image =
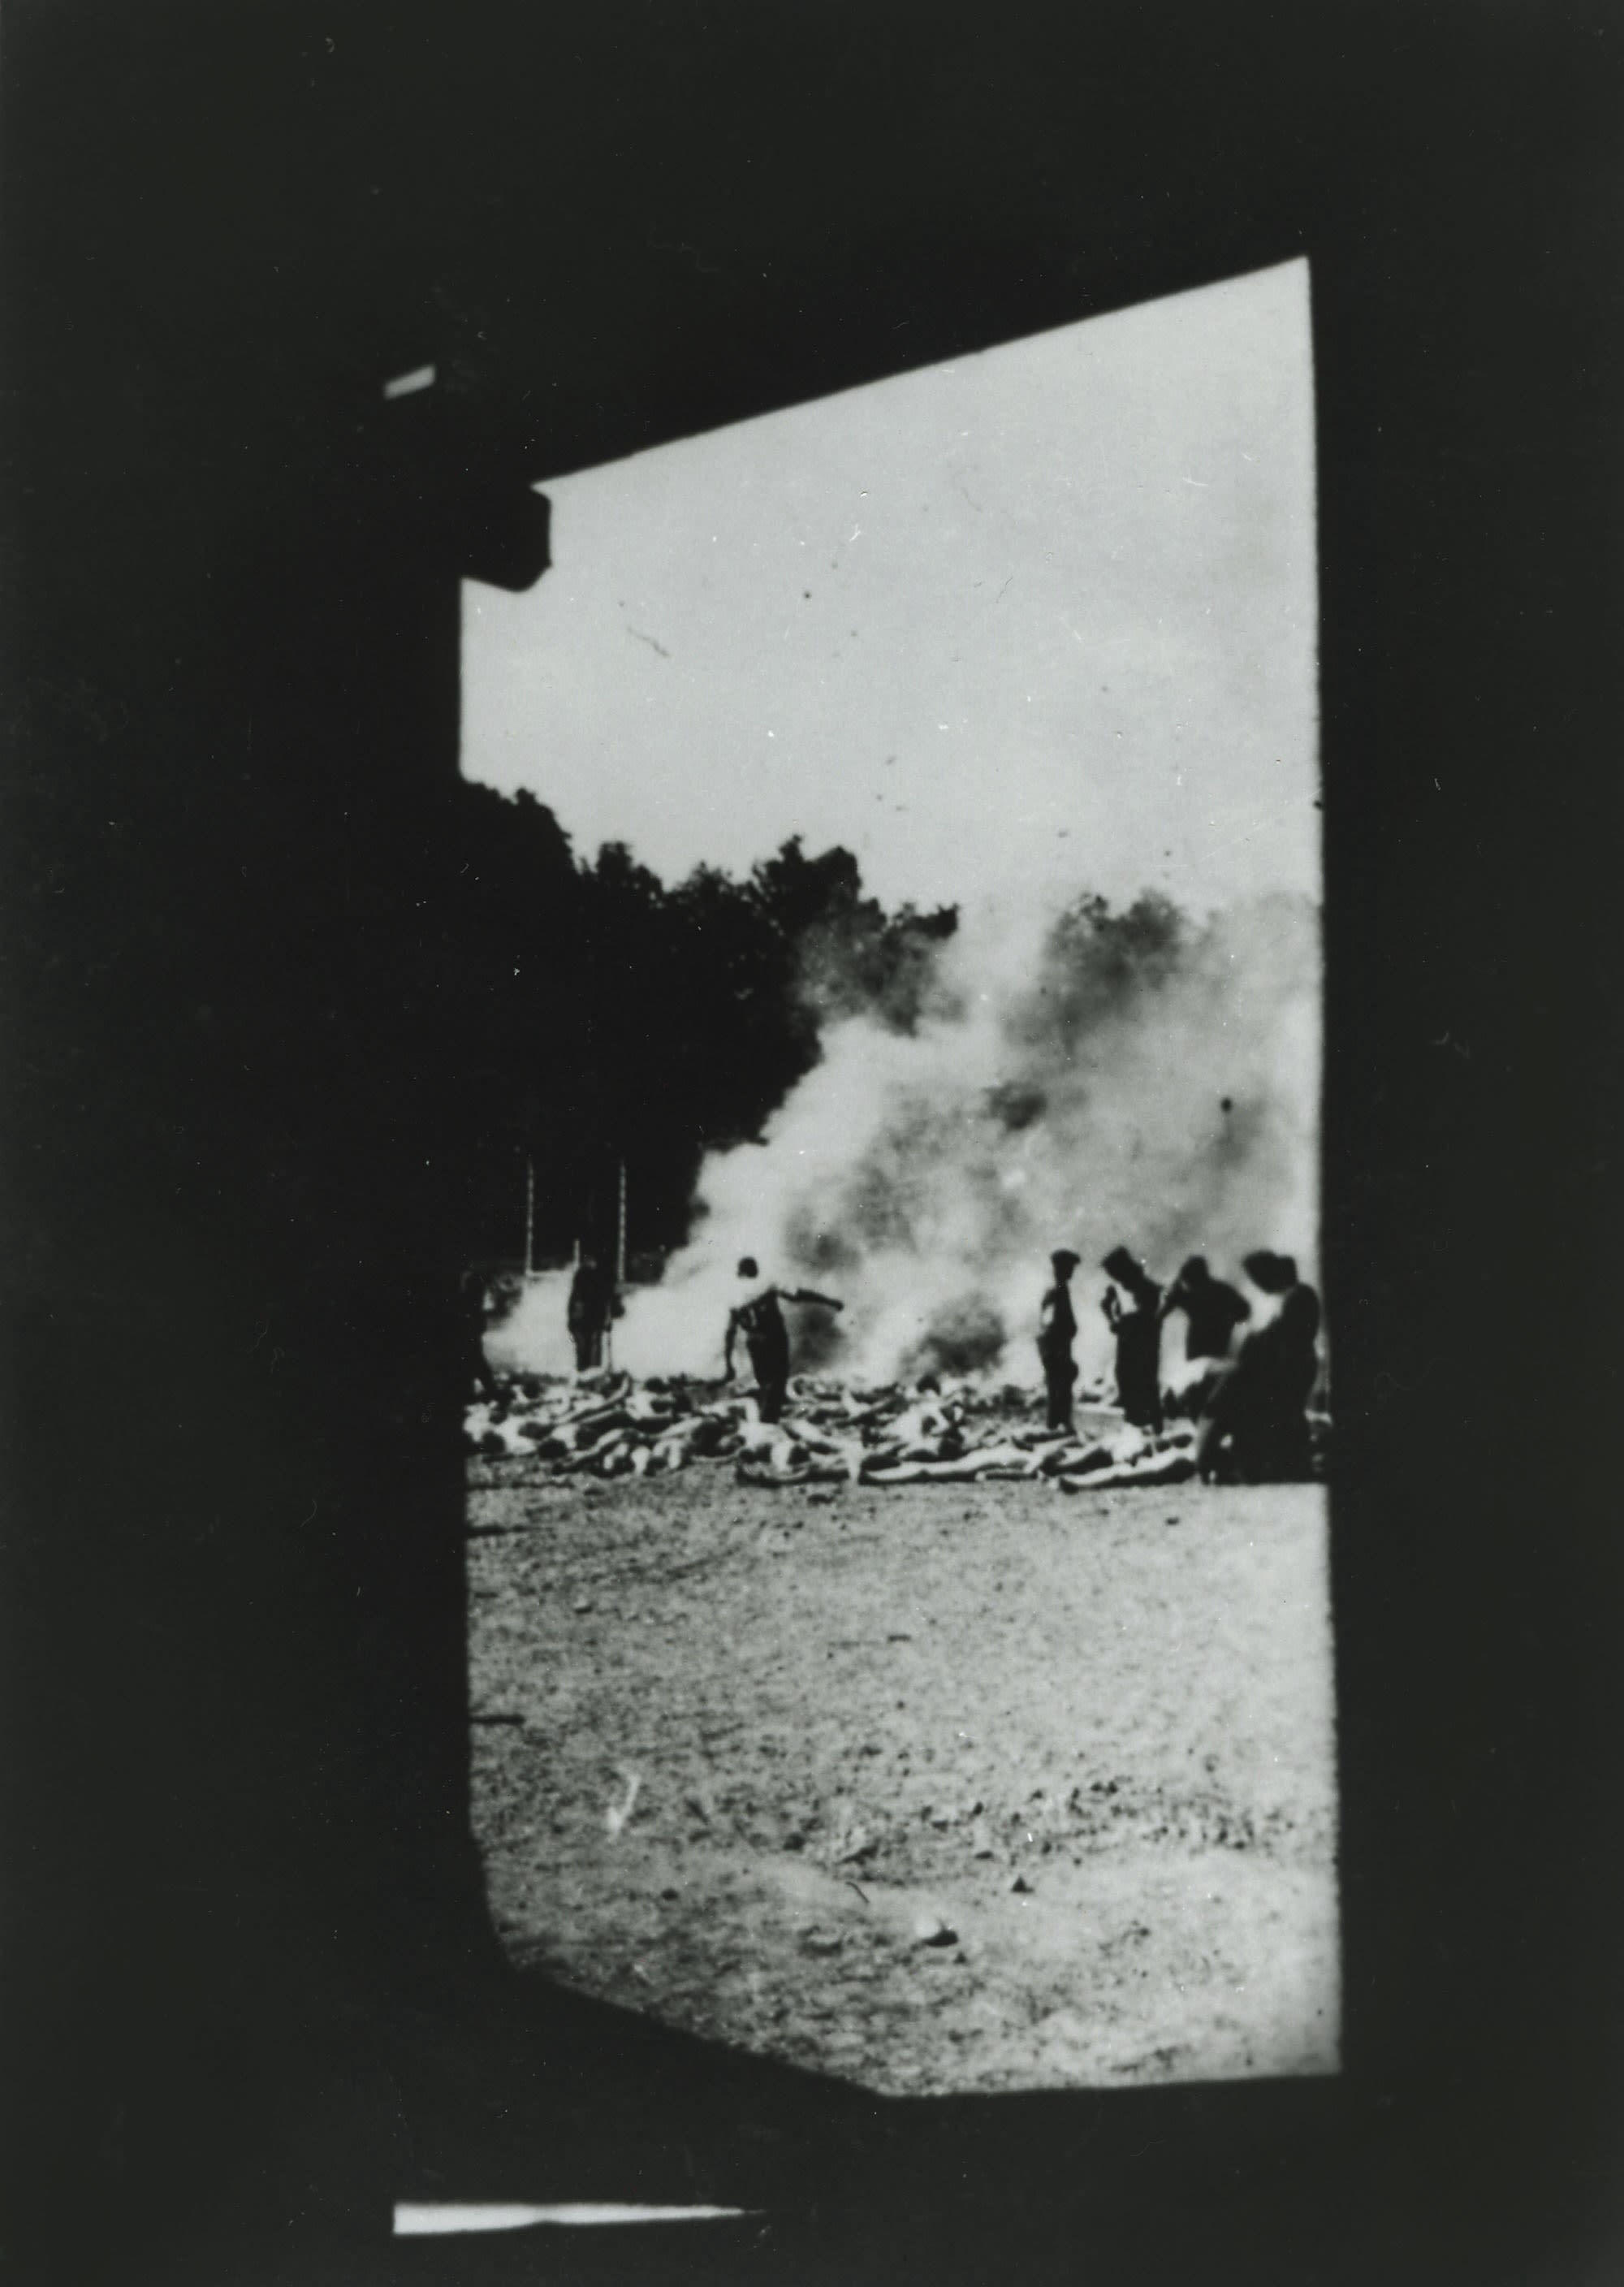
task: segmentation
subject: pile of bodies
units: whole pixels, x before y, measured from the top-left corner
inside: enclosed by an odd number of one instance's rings
[[[1194,1476],[1197,1430],[1188,1422],[1150,1434],[1126,1424],[1119,1412],[1084,1392],[1078,1425],[1066,1434],[1046,1429],[1034,1398],[1024,1390],[950,1381],[914,1389],[897,1384],[865,1388],[809,1376],[795,1377],[785,1417],[776,1424],[760,1421],[753,1400],[728,1384],[655,1379],[635,1385],[626,1376],[597,1371],[570,1383],[526,1375],[501,1383],[500,1397],[469,1407],[465,1436],[471,1453],[527,1459],[547,1475],[607,1479],[660,1475],[702,1464],[730,1464],[739,1482],[772,1488],[847,1483],[882,1485],[1046,1478],[1067,1493],[1122,1485],[1176,1484]]]

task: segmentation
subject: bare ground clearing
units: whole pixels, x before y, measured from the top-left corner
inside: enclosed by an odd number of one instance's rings
[[[1338,2007],[1331,1659],[1325,1497],[1320,1487],[1131,1489],[1069,1498],[1026,1484],[774,1492],[738,1485],[722,1467],[603,1486],[546,1481],[530,1464],[477,1461],[469,1476],[472,1692],[475,1725],[475,1815],[498,1927],[515,1961],[687,2030],[898,2094],[1130,2084],[1335,2070]]]

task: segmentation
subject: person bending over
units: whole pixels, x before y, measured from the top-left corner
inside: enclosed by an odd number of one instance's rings
[[[1165,1397],[1171,1411],[1198,1419],[1207,1411],[1218,1384],[1228,1369],[1232,1339],[1250,1316],[1250,1305],[1235,1287],[1212,1275],[1204,1255],[1194,1254],[1186,1259],[1160,1306],[1163,1322],[1177,1310],[1186,1314],[1184,1360],[1164,1369]]]

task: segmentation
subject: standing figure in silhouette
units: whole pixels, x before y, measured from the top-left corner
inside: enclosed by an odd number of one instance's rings
[[[736,1269],[742,1290],[729,1317],[724,1344],[725,1378],[733,1378],[735,1341],[742,1333],[757,1384],[758,1413],[762,1422],[776,1423],[781,1420],[786,1398],[790,1365],[789,1338],[781,1307],[783,1302],[816,1305],[840,1312],[842,1302],[805,1288],[782,1288],[763,1279],[754,1256],[741,1257]]]
[[[1317,1342],[1321,1314],[1318,1294],[1299,1278],[1294,1258],[1261,1249],[1245,1257],[1243,1269],[1272,1305],[1248,1333],[1234,1365],[1217,1385],[1198,1447],[1198,1466],[1203,1478],[1221,1477],[1245,1483],[1300,1482],[1313,1476],[1312,1451],[1306,1409],[1319,1371]]]
[[[566,1309],[566,1324],[574,1347],[577,1372],[585,1373],[603,1364],[604,1342],[612,1318],[618,1314],[618,1299],[613,1276],[590,1252],[584,1249],[572,1280]]]
[[[1078,1328],[1070,1292],[1070,1278],[1081,1258],[1070,1250],[1060,1249],[1050,1257],[1055,1282],[1045,1294],[1040,1309],[1037,1348],[1044,1373],[1047,1402],[1047,1428],[1068,1432],[1073,1427],[1073,1393],[1077,1373],[1072,1346]]]
[[[1116,1336],[1117,1397],[1127,1422],[1143,1429],[1159,1432],[1163,1424],[1160,1381],[1161,1287],[1125,1246],[1117,1246],[1104,1259],[1101,1266],[1114,1282],[1103,1297],[1102,1310]]]

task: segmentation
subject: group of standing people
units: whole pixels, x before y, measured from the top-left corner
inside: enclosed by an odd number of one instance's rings
[[[1202,1478],[1273,1483],[1305,1477],[1312,1472],[1307,1407],[1319,1372],[1320,1298],[1299,1277],[1294,1257],[1260,1249],[1245,1256],[1242,1270],[1262,1299],[1257,1310],[1234,1286],[1214,1276],[1204,1255],[1191,1255],[1165,1290],[1126,1246],[1116,1246],[1101,1262],[1109,1282],[1100,1306],[1115,1337],[1117,1398],[1127,1422],[1152,1433],[1163,1428],[1165,1404],[1161,1354],[1163,1325],[1175,1312],[1186,1318],[1182,1407],[1201,1422],[1196,1460]],[[1077,1368],[1072,1349],[1078,1326],[1069,1283],[1081,1258],[1063,1248],[1051,1257],[1054,1278],[1041,1306],[1037,1341],[1045,1381],[1048,1427],[1060,1431],[1071,1428]]]
[[[1191,1255],[1164,1289],[1126,1246],[1117,1246],[1100,1263],[1110,1282],[1100,1306],[1115,1337],[1117,1397],[1127,1422],[1150,1432],[1163,1429],[1166,1405],[1161,1357],[1163,1325],[1176,1313],[1185,1317],[1185,1360],[1178,1404],[1200,1422],[1196,1460],[1203,1479],[1281,1483],[1313,1474],[1307,1408],[1319,1373],[1320,1301],[1290,1256],[1258,1249],[1244,1257],[1243,1270],[1259,1299],[1256,1307],[1236,1287],[1214,1276],[1204,1255]],[[779,1286],[764,1278],[753,1256],[737,1263],[737,1294],[725,1328],[724,1366],[729,1379],[741,1338],[756,1380],[759,1417],[769,1424],[780,1420],[786,1402],[791,1358],[784,1302],[840,1310],[840,1300],[807,1288]],[[1071,1428],[1077,1369],[1073,1348],[1079,1327],[1070,1284],[1081,1257],[1063,1248],[1051,1257],[1054,1280],[1043,1299],[1037,1341],[1046,1389],[1048,1426],[1058,1432]]]
[[[1279,1483],[1309,1476],[1312,1459],[1307,1409],[1319,1373],[1320,1300],[1290,1256],[1258,1249],[1244,1257],[1243,1272],[1260,1298],[1257,1309],[1236,1287],[1214,1276],[1204,1255],[1191,1255],[1164,1289],[1126,1246],[1117,1246],[1101,1262],[1109,1283],[1100,1305],[1115,1337],[1116,1397],[1126,1421],[1147,1432],[1161,1432],[1170,1400],[1198,1420],[1197,1464],[1203,1479]],[[840,1300],[807,1288],[780,1286],[764,1278],[753,1256],[737,1262],[737,1287],[724,1335],[724,1366],[729,1380],[741,1338],[755,1380],[760,1419],[776,1424],[786,1405],[791,1356],[784,1302],[841,1310]],[[1082,1258],[1061,1248],[1051,1256],[1053,1278],[1041,1305],[1037,1333],[1050,1429],[1063,1433],[1073,1428],[1078,1325],[1071,1282]],[[603,1365],[607,1337],[622,1307],[613,1273],[584,1251],[572,1279],[566,1318],[579,1372]],[[484,1290],[470,1273],[462,1285],[471,1375],[483,1393],[495,1396],[495,1382],[483,1352]],[[1176,1378],[1177,1396],[1167,1389],[1162,1368],[1162,1330],[1167,1318],[1180,1312],[1186,1319],[1184,1366]]]

